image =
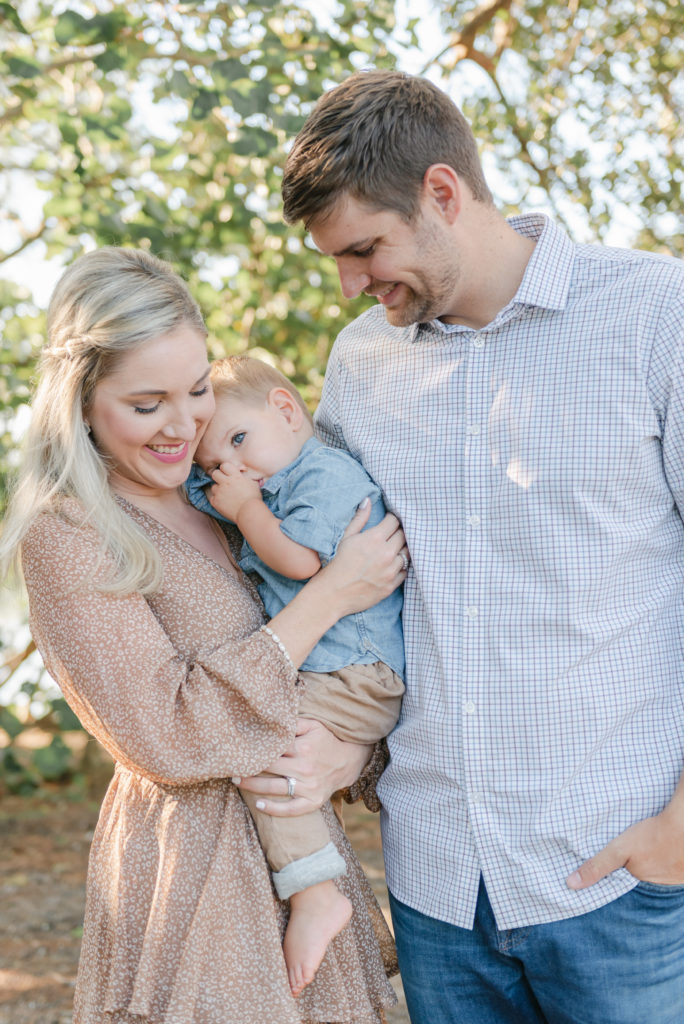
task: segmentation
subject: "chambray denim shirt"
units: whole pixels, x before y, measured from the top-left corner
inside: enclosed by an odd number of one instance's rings
[[[304,445],[297,459],[266,481],[262,489],[262,497],[271,512],[280,520],[283,533],[292,540],[317,552],[323,565],[333,557],[346,528],[364,497],[371,498],[372,508],[367,527],[380,523],[386,512],[381,492],[358,461],[347,453],[324,445],[312,437]],[[353,664],[368,664],[381,660],[402,677],[404,672],[404,652],[401,622],[402,587],[366,611],[347,616],[337,622],[324,636],[301,666],[301,670],[328,672]],[[258,587],[268,617],[272,618],[290,602],[306,581],[292,580],[278,573],[262,562],[248,543],[244,540],[240,561],[243,572],[256,572],[262,580]],[[203,488],[213,480],[194,464],[185,489],[193,505],[221,521],[228,521],[211,506]]]

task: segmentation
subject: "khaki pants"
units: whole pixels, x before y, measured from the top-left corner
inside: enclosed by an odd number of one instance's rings
[[[366,665],[352,665],[331,673],[302,672],[301,677],[307,684],[299,705],[299,716],[318,720],[341,740],[367,744],[374,743],[386,736],[395,725],[399,714],[404,685],[400,678],[383,662]],[[328,829],[319,811],[293,818],[276,818],[255,809],[256,795],[241,790],[241,795],[249,808],[256,825],[262,846],[273,871],[280,872],[287,865],[322,850],[330,844]],[[335,811],[340,818],[339,801]]]

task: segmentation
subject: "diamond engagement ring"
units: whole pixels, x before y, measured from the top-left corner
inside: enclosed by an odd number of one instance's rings
[[[287,777],[287,796],[292,799],[295,795],[295,788],[297,780],[293,777]]]
[[[408,572],[409,564],[409,560],[406,555],[402,552],[400,552],[400,556],[402,560],[402,566],[404,572]]]

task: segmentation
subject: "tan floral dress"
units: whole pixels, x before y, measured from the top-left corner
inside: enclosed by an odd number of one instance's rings
[[[332,812],[326,815],[334,838],[347,862],[348,874],[338,884],[355,905],[352,921],[331,945],[313,984],[295,1001],[290,993],[280,944],[288,907],[277,900],[251,818],[229,777],[260,772],[286,748],[293,734],[297,709],[297,678],[275,643],[259,629],[264,615],[255,590],[147,515],[125,503],[126,511],[148,532],[161,554],[164,574],[162,589],[152,597],[104,595],[96,586],[106,572],[93,530],[66,516],[41,515],[31,529],[22,550],[33,636],[48,668],[84,725],[114,757],[118,765],[102,807],[90,855],[85,923],[75,1002],[75,1024],[299,1024],[311,1022],[379,1023],[395,1000],[386,976],[397,971],[391,937],[365,877]]]

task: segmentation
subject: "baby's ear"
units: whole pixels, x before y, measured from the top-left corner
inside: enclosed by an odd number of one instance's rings
[[[275,387],[268,393],[268,403],[271,407],[279,412],[287,421],[293,429],[297,429],[301,424],[303,417],[303,411],[293,395],[285,387]]]

